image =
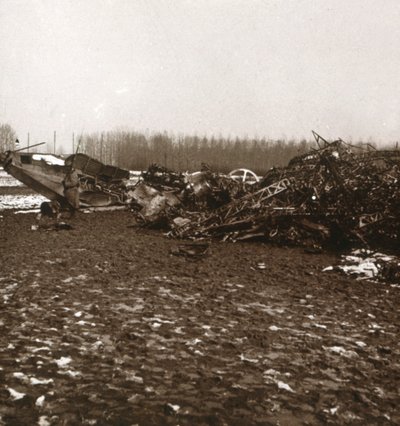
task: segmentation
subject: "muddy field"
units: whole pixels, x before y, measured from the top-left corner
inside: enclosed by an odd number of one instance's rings
[[[144,230],[133,226],[132,216],[126,211],[80,214],[70,222],[72,230],[30,229],[36,222],[34,214],[16,214],[11,210],[0,211],[0,425],[231,425],[400,424],[399,287],[356,280],[333,272],[322,272],[323,268],[338,263],[338,256],[332,253],[312,254],[301,249],[272,247],[261,243],[212,243],[206,256],[197,259],[177,255],[181,241],[168,239],[159,231]]]

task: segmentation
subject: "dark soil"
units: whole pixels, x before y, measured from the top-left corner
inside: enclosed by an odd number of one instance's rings
[[[177,255],[182,241],[169,239],[160,232],[130,227],[134,220],[129,212],[80,213],[70,222],[73,230],[30,230],[36,222],[35,215],[0,211],[0,425],[229,425],[400,424],[400,374],[399,317],[400,287],[360,281],[332,272],[321,272],[324,267],[339,263],[335,254],[309,254],[302,249],[273,247],[260,243],[212,243],[207,255],[197,258]],[[14,391],[23,394],[18,400]]]

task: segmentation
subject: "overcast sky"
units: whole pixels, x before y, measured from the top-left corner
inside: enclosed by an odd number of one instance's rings
[[[17,132],[21,142],[25,142],[29,131],[31,143],[44,140],[52,141],[54,129],[68,150],[73,134],[111,130],[117,128],[205,135],[311,138],[311,128],[327,138],[365,139],[390,142],[400,140],[400,0],[164,0],[0,0],[0,123],[9,122]]]

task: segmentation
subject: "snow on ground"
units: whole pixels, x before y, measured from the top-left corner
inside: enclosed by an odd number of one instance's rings
[[[48,201],[47,199],[39,194],[17,195],[13,195],[0,195],[0,211],[10,209],[38,209],[43,201]],[[5,172],[3,168],[0,168],[0,188],[5,187],[9,188],[16,187],[25,187],[24,184]],[[131,171],[128,185],[132,186],[136,184],[139,178],[141,171]],[[44,157],[48,156],[41,156]]]
[[[388,267],[390,266],[399,270],[400,266],[400,258],[382,253],[364,249],[358,249],[352,251],[350,255],[342,255],[341,264],[324,268],[323,272],[330,271],[339,270],[345,273],[345,274],[354,276],[357,280],[386,281],[387,278],[391,278],[386,276]],[[391,277],[393,282],[393,277]]]
[[[3,168],[0,168],[0,187],[20,187],[25,185],[21,182],[20,182],[10,175],[5,172]]]
[[[48,200],[40,194],[4,194],[0,196],[0,211],[4,210],[13,209],[35,209],[39,208],[42,202]],[[11,188],[14,187],[24,187],[25,185],[10,175],[1,168],[0,169],[0,188],[3,187]]]
[[[43,201],[48,201],[48,199],[38,194],[34,194],[30,195],[0,195],[0,211],[4,210],[13,209],[38,209]]]
[[[180,243],[152,230],[127,227],[132,222],[130,211],[75,216],[73,230],[54,233],[49,229],[31,233],[32,216],[5,214],[0,224],[3,246],[0,278],[0,424],[41,425],[66,424],[173,425],[190,426],[194,424],[235,425],[300,425],[347,424],[400,425],[398,379],[400,375],[399,316],[400,288],[355,280],[345,275],[320,272],[326,265],[339,263],[339,257],[330,253],[307,253],[301,248],[274,247],[258,243],[213,243],[209,255],[195,261],[171,255]],[[262,262],[266,269],[256,268]]]

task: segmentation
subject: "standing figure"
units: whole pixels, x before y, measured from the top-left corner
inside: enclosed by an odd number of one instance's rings
[[[67,172],[63,181],[64,191],[64,195],[67,201],[68,207],[70,211],[70,217],[72,217],[79,208],[79,178],[77,172],[71,167],[68,172]]]

